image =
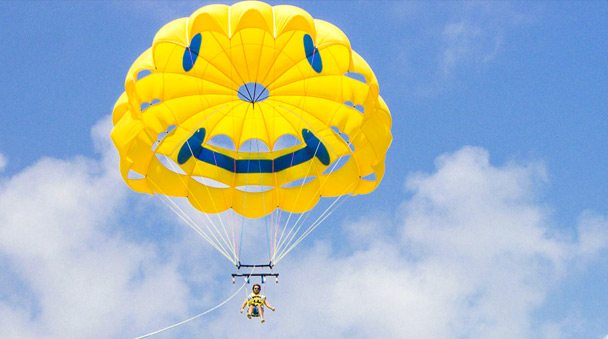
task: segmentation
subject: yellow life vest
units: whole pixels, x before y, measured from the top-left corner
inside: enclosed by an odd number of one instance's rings
[[[265,296],[260,294],[251,293],[248,297],[248,301],[247,305],[252,305],[257,306],[262,305],[264,304]]]

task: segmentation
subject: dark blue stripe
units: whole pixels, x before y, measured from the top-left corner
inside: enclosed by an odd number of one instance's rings
[[[275,173],[306,162],[312,159],[316,156],[323,165],[329,165],[330,158],[327,150],[323,143],[311,132],[305,129],[301,131],[306,143],[305,147],[292,153],[281,156],[275,159],[252,159],[236,160],[229,156],[213,151],[202,146],[205,134],[205,129],[201,128],[194,133],[184,144],[180,150],[177,160],[180,165],[185,163],[193,156],[197,159],[206,163],[217,166],[231,172],[238,173]]]
[[[179,151],[177,159],[179,164],[183,164],[188,161],[191,156],[199,157],[198,156],[204,149],[202,145],[204,141],[205,135],[206,133],[204,128],[201,128],[194,133],[184,144]]]
[[[326,147],[312,132],[306,129],[302,129],[302,135],[305,141],[306,145],[305,149],[311,158],[316,156],[323,165],[328,166],[330,161],[330,157]]]

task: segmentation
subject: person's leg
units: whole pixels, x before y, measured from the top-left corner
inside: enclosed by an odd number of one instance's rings
[[[260,316],[260,318],[262,323],[265,322],[264,317],[264,307],[260,305],[258,308]]]
[[[250,320],[253,312],[254,306],[252,305],[250,305],[248,309],[248,313],[247,316]]]

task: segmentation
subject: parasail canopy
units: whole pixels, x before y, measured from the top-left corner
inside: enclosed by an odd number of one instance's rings
[[[125,82],[125,90],[114,106],[112,139],[120,155],[120,171],[128,186],[138,192],[186,198],[193,207],[207,214],[231,211],[248,218],[264,217],[276,210],[297,213],[307,212],[317,205],[321,197],[336,197],[371,193],[384,175],[386,153],[391,141],[391,117],[387,106],[380,96],[377,80],[368,63],[352,49],[346,35],[334,25],[311,17],[306,11],[291,5],[271,6],[262,2],[245,1],[231,5],[211,5],[200,8],[189,17],[170,22],[158,31],[150,48],[141,54],[129,69]]]

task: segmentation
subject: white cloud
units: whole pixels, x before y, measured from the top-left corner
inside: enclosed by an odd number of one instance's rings
[[[554,338],[568,331],[568,325],[537,324],[533,314],[546,300],[548,291],[565,277],[568,265],[579,263],[584,256],[597,256],[606,249],[606,235],[600,231],[603,218],[581,222],[577,239],[569,239],[550,227],[550,213],[537,198],[540,187],[546,180],[545,168],[540,163],[510,164],[499,167],[490,165],[488,153],[483,149],[467,147],[455,153],[438,158],[436,173],[412,175],[406,183],[413,196],[402,204],[397,238],[389,228],[374,238],[378,225],[386,223],[365,217],[343,228],[355,234],[346,238],[352,254],[344,256],[344,251],[334,251],[331,244],[319,241],[310,249],[301,249],[288,258],[281,269],[283,280],[276,291],[271,285],[270,302],[279,309],[268,317],[272,327],[255,327],[245,320],[234,321],[237,306],[223,310],[215,322],[221,324],[233,321],[233,328],[227,333],[225,326],[202,326],[216,337],[227,338],[242,331],[257,335],[281,337],[398,338],[438,338],[459,337],[482,338],[517,338],[536,337],[551,333]],[[366,223],[373,230],[371,235],[364,231]]]
[[[128,242],[119,232],[112,231],[112,224],[119,221],[118,214],[126,214],[122,207],[125,200],[125,186],[116,174],[116,156],[109,146],[109,119],[105,119],[93,129],[99,150],[103,152],[101,161],[84,158],[65,160],[45,158],[6,181],[0,192],[0,262],[3,269],[0,297],[0,326],[4,338],[100,338],[119,337],[152,326],[157,318],[174,314],[181,314],[186,306],[187,288],[182,281],[175,261],[161,257],[153,245]]]
[[[454,16],[444,24],[441,34],[441,51],[438,59],[440,72],[445,76],[451,76],[458,68],[476,68],[480,65],[486,64],[494,60],[503,46],[504,37],[508,32],[521,25],[530,22],[531,14],[516,11],[511,4],[505,3],[498,4],[472,3],[462,6],[458,6],[452,10]]]
[[[532,313],[544,303],[548,290],[566,276],[568,265],[584,265],[605,251],[608,243],[607,218],[590,212],[582,215],[574,236],[564,235],[551,227],[549,212],[537,198],[539,189],[547,178],[541,163],[508,164],[500,167],[490,165],[488,151],[468,146],[455,153],[439,156],[435,173],[410,175],[405,185],[412,194],[399,207],[397,220],[389,216],[363,216],[342,226],[346,236],[340,244],[310,239],[280,263],[281,283],[266,286],[270,301],[278,311],[267,315],[267,325],[247,320],[237,312],[245,293],[211,314],[166,333],[166,337],[190,337],[201,333],[214,338],[232,338],[239,335],[278,337],[419,338],[474,337],[508,338],[547,335],[557,337],[568,332],[568,323],[536,324]],[[117,157],[108,139],[111,122],[106,119],[93,128],[92,135],[102,159],[75,158],[70,160],[44,159],[5,181],[0,191],[0,326],[3,337],[14,338],[105,338],[143,335],[208,309],[228,297],[234,289],[220,263],[227,263],[182,225],[169,243],[158,237],[139,237],[128,233],[129,228],[138,228],[150,218],[137,219],[138,211],[127,207],[135,205],[116,169]],[[137,200],[137,209],[159,208],[151,199]],[[121,217],[127,216],[135,225],[121,225]]]
[[[6,167],[6,166],[8,162],[7,157],[0,153],[0,172],[3,172]]]
[[[579,220],[578,246],[575,253],[578,257],[586,258],[590,257],[593,258],[596,254],[607,246],[608,238],[608,218],[586,210],[582,215]]]
[[[465,20],[447,23],[444,28],[442,35],[444,47],[440,60],[440,69],[444,75],[448,75],[463,64],[474,63],[486,63],[494,59],[498,50],[502,43],[502,35],[497,32],[489,32],[483,27]]]

